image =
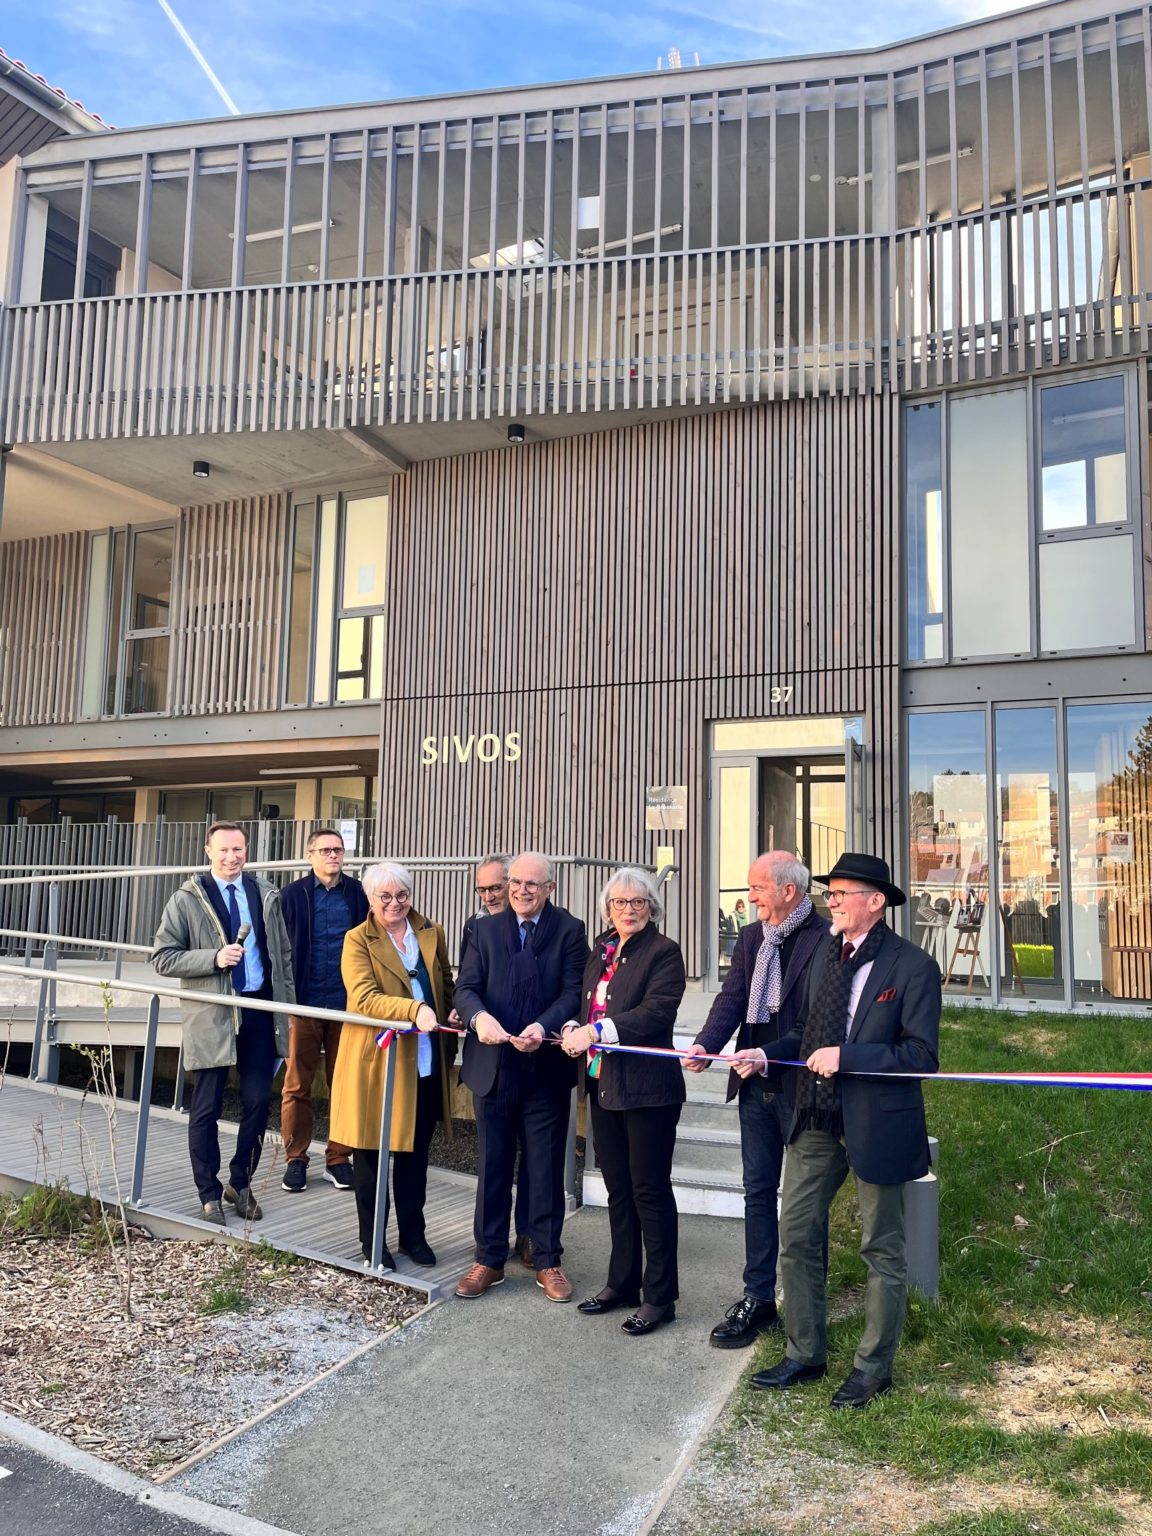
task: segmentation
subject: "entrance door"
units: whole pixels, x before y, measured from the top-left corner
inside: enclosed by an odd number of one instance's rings
[[[705,909],[708,923],[706,974],[711,986],[722,985],[741,928],[757,917],[747,889],[748,866],[758,853],[780,848],[796,852],[815,876],[828,873],[843,850],[861,846],[864,820],[863,805],[862,747],[855,731],[845,735],[845,727],[859,724],[838,719],[823,721],[729,723],[715,728],[710,783],[711,817],[711,885]],[[738,746],[759,747],[763,741],[765,750],[738,750]]]

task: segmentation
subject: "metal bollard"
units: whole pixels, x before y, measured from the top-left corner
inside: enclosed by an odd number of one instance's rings
[[[934,1168],[938,1161],[939,1147],[937,1138],[929,1137],[930,1171],[922,1177],[905,1183],[905,1223],[908,1283],[930,1299],[935,1299],[939,1292],[939,1184]]]

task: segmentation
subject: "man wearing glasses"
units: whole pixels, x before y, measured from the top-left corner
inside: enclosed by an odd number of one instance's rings
[[[740,931],[722,990],[713,1001],[706,1023],[688,1050],[685,1065],[690,1072],[704,1071],[709,1064],[690,1059],[722,1052],[735,1033],[739,1054],[757,1061],[762,1070],[753,1074],[730,1071],[726,1099],[738,1098],[745,1213],[745,1258],[742,1297],[727,1309],[724,1319],[710,1331],[711,1346],[728,1349],[750,1347],[761,1334],[780,1327],[776,1303],[778,1244],[778,1199],[791,1106],[777,1071],[769,1075],[763,1049],[794,1029],[809,964],[829,931],[828,923],[815,911],[808,893],[810,871],[792,852],[777,850],[761,854],[748,869],[749,895],[758,919]]]
[[[521,853],[509,867],[509,909],[477,925],[458,975],[454,1002],[467,1029],[461,1073],[474,1098],[479,1144],[479,1173],[474,1226],[477,1261],[457,1284],[456,1295],[473,1300],[503,1281],[509,1246],[513,1174],[518,1142],[522,1135],[529,1178],[529,1204],[525,1234],[531,1241],[537,1283],[551,1302],[570,1301],[573,1289],[562,1268],[563,1170],[572,1089],[576,1078],[576,1062],[555,1047],[564,1024],[579,1011],[582,977],[588,954],[584,924],[551,902],[555,878],[551,860],[539,853]]]
[[[905,893],[892,883],[887,863],[871,854],[845,853],[825,878],[832,931],[812,961],[796,1031],[769,1048],[769,1058],[806,1062],[796,1073],[795,1107],[789,1132],[780,1215],[780,1261],[787,1342],[784,1360],[752,1377],[755,1388],[783,1390],[827,1375],[825,1280],[820,1237],[832,1200],[850,1172],[854,1175],[862,1230],[861,1255],[869,1271],[865,1295],[865,1324],[850,1373],[832,1398],[833,1409],[860,1409],[891,1389],[893,1361],[904,1321],[907,1280],[903,1185],[928,1173],[930,1162],[920,1075],[937,1072],[942,977],[934,958],[894,933],[883,921],[886,908],[905,904]],[[761,1069],[750,1060],[736,1065],[743,1077]]]
[[[345,934],[366,920],[369,908],[361,883],[343,872],[345,849],[341,832],[325,827],[313,832],[308,840],[307,857],[312,873],[288,884],[282,891],[282,907],[291,942],[297,1004],[346,1011],[348,1005],[340,968]],[[281,1187],[292,1194],[306,1189],[308,1157],[314,1125],[312,1090],[315,1073],[323,1051],[327,1084],[331,1088],[342,1026],[340,1022],[315,1019],[301,1013],[290,1020],[290,1044],[282,1096],[281,1123],[287,1163]],[[331,1139],[327,1142],[324,1179],[338,1190],[352,1191],[351,1149]]]

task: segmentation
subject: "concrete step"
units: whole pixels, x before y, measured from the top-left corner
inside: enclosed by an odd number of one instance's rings
[[[720,1126],[687,1127],[680,1123],[677,1133],[677,1146],[712,1146],[738,1150],[740,1146],[740,1129]]]
[[[738,1112],[735,1100],[726,1104],[722,1097],[690,1092],[682,1109],[679,1124],[680,1136],[687,1129],[725,1128],[738,1130]]]
[[[678,1135],[675,1156],[675,1165],[700,1175],[722,1174],[740,1180],[742,1165],[738,1135],[730,1138],[727,1132],[706,1130],[697,1132],[690,1129]]]
[[[743,1192],[739,1179],[734,1180],[721,1174],[698,1174],[675,1167],[671,1176],[678,1211],[684,1214],[700,1214],[742,1219],[744,1213]],[[602,1177],[598,1172],[587,1172],[584,1177],[583,1194],[584,1204],[603,1208],[608,1203]]]

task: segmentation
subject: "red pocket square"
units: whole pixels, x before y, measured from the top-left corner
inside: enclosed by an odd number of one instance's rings
[[[890,1002],[896,997],[896,987],[889,987],[876,997],[875,1002],[879,1004]]]

